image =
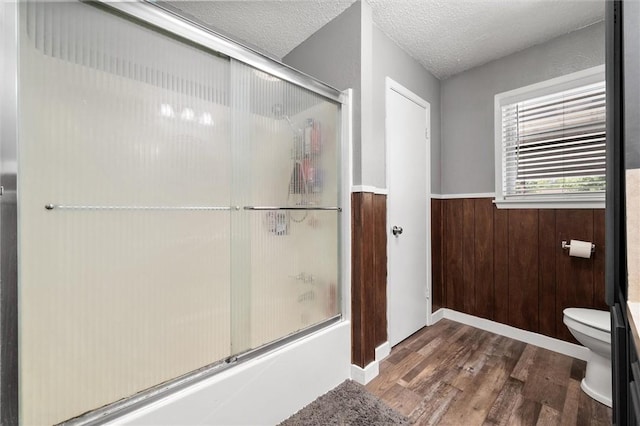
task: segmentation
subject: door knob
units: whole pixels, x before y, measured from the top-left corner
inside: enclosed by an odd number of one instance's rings
[[[403,228],[395,225],[392,228],[392,232],[394,236],[398,236],[398,235],[402,234],[403,230]]]

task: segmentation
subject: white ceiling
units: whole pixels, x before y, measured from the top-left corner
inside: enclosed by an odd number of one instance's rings
[[[382,31],[438,78],[444,78],[600,21],[604,19],[604,0],[367,0],[371,6],[374,22]],[[173,1],[172,5],[221,32],[271,55],[279,59],[351,5],[354,0],[216,0],[212,1]]]

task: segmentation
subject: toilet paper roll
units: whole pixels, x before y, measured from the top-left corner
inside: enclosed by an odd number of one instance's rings
[[[571,240],[570,243],[569,255],[571,256],[585,258],[590,258],[592,253],[592,243],[584,241],[576,240]]]

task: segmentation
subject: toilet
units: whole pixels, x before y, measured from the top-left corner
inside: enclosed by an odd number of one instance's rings
[[[611,355],[611,336],[610,315],[608,311],[580,308],[568,308],[563,311],[563,321],[571,333],[579,342],[590,350],[585,376],[581,383],[582,390],[592,398],[610,407],[612,406],[612,378]]]

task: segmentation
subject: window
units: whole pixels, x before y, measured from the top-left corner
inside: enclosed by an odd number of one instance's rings
[[[604,207],[605,183],[605,94],[604,67],[598,67],[496,95],[495,99],[496,171],[496,204],[500,207],[529,207],[550,208],[575,207],[593,208]]]

